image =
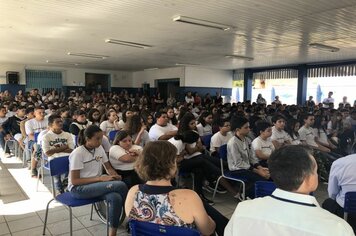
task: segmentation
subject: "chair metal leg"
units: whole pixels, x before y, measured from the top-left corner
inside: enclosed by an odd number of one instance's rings
[[[94,202],[91,206],[91,208],[90,221],[92,221],[93,220],[92,216],[93,216]]]
[[[221,176],[217,179],[213,194],[212,200],[214,200],[217,190],[219,183],[222,177],[223,179],[223,176],[222,176]]]
[[[180,177],[178,173],[177,180],[177,186],[175,187],[179,188],[180,184]]]
[[[348,216],[348,213],[346,212],[344,212],[344,219],[347,223]]]
[[[109,212],[109,202],[107,202],[106,206],[107,204],[106,211],[106,224],[107,232],[107,236],[109,236],[109,214],[108,216]]]
[[[246,187],[244,182],[242,181],[241,180],[243,190],[242,188],[242,199],[245,200],[246,198],[245,194],[246,196]]]
[[[52,201],[56,199],[53,199],[51,200],[47,203],[45,217],[44,226],[43,231],[43,235],[45,235],[46,228],[48,216],[49,206]]]
[[[192,179],[192,190],[195,191],[195,177],[194,173],[191,173]]]
[[[73,232],[72,226],[73,228],[72,223],[73,225],[72,220],[72,208],[68,206],[70,217],[70,236],[72,236]]]

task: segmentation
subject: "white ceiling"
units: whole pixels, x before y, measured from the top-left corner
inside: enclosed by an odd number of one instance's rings
[[[198,64],[203,67],[221,69],[233,69],[251,67],[260,67],[313,62],[348,60],[356,59],[356,0],[197,0],[193,1],[179,0],[90,0],[0,0],[0,63],[19,63],[27,65],[47,65],[46,60],[81,63],[76,67],[102,69],[127,70],[135,71],[155,67],[162,68],[171,67],[178,63]],[[172,17],[178,14],[234,26],[234,30],[224,31],[181,23],[173,22]],[[140,49],[105,43],[108,38],[123,40],[152,45],[152,48]],[[308,47],[309,43],[321,43],[340,48],[340,51],[334,53],[316,50]],[[110,56],[104,60],[92,59],[66,55],[69,52],[98,54]],[[253,57],[253,62],[227,58],[223,56],[233,53]]]

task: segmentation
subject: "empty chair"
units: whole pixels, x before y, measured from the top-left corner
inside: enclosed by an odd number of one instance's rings
[[[112,130],[111,132],[110,130],[108,137],[109,135],[109,139],[110,143],[113,143],[114,140],[116,135],[119,130]]]
[[[352,214],[356,214],[356,192],[348,192],[345,194],[344,211],[344,217],[345,221],[347,221],[349,212],[350,213]]]
[[[131,235],[134,236],[155,236],[159,235],[176,236],[200,236],[200,232],[194,229],[187,228],[183,227],[173,226],[169,226],[157,224],[147,222],[132,220],[129,223],[131,231]]]
[[[212,135],[213,134],[209,134],[209,135],[202,136],[201,138],[202,144],[207,148],[205,149],[209,151],[210,150],[210,146]]]
[[[255,195],[256,199],[258,197],[270,196],[276,188],[276,186],[273,182],[267,181],[256,181],[255,186]]]

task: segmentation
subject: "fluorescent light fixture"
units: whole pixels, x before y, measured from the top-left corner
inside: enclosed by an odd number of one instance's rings
[[[173,21],[178,22],[196,25],[205,27],[217,29],[221,30],[226,31],[230,30],[234,28],[233,26],[221,24],[216,22],[207,21],[207,20],[198,19],[190,17],[183,16],[179,15],[173,17]]]
[[[312,43],[308,45],[310,46],[309,47],[320,50],[324,51],[333,52],[338,52],[340,49],[336,47],[326,45],[318,43]]]
[[[148,69],[144,69],[144,71],[148,71],[157,70],[160,68],[146,68]]]
[[[77,66],[81,64],[81,63],[72,62],[62,61],[54,61],[46,60],[46,63],[51,64],[61,65],[74,66],[72,65]]]
[[[103,59],[105,59],[109,57],[109,56],[95,54],[83,53],[76,53],[68,52],[67,54],[71,56],[87,57],[88,58]]]
[[[125,41],[114,39],[106,39],[105,42],[108,43],[117,44],[119,45],[132,47],[144,49],[153,47],[150,45],[149,45],[138,43],[133,42]]]
[[[177,63],[174,65],[179,66],[201,66],[199,64],[195,64],[185,63]]]
[[[225,58],[239,59],[242,60],[253,61],[254,59],[255,58],[251,57],[240,55],[226,55]]]

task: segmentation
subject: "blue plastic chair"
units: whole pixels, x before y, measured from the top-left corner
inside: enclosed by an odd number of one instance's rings
[[[246,189],[245,182],[247,180],[240,177],[238,177],[230,171],[224,169],[224,161],[227,161],[227,144],[220,146],[219,151],[219,156],[221,168],[221,175],[217,180],[213,195],[213,200],[214,200],[218,186],[219,183],[222,178],[228,179],[231,180],[238,182],[240,182],[242,186],[242,191],[241,196],[242,200],[245,200]]]
[[[155,236],[159,235],[180,236],[200,236],[200,232],[194,229],[191,229],[183,227],[173,226],[169,226],[157,224],[146,222],[134,220],[130,220],[129,225],[130,225],[131,233],[132,236]]]
[[[349,212],[350,213],[352,214],[356,214],[356,192],[348,192],[345,194],[344,209],[344,220],[347,221]]]
[[[66,192],[56,196],[47,203],[43,232],[43,236],[45,233],[47,222],[49,206],[51,202],[55,200],[68,207],[69,211],[70,223],[70,235],[72,236],[73,227],[72,226],[72,207],[77,207],[97,203],[103,200],[99,198],[85,199],[77,199],[71,196],[70,192]],[[69,172],[69,156],[59,157],[49,161],[49,168],[51,177],[52,185],[52,190],[54,194],[55,192],[54,181],[53,176],[58,175],[64,174]],[[107,229],[107,236],[108,234],[109,226],[108,221],[108,216],[106,221]],[[92,219],[93,206],[91,210],[91,215],[90,219]],[[108,209],[105,210],[108,212]]]
[[[108,136],[110,143],[113,143],[114,140],[116,135],[119,130],[113,130],[109,132],[109,138]]]
[[[206,148],[209,152],[210,148],[211,141],[212,135],[212,134],[207,135],[203,136],[201,138],[202,143]]]
[[[256,198],[261,197],[268,196],[272,195],[273,192],[276,188],[276,186],[273,182],[269,181],[256,181],[255,186],[255,196]]]

